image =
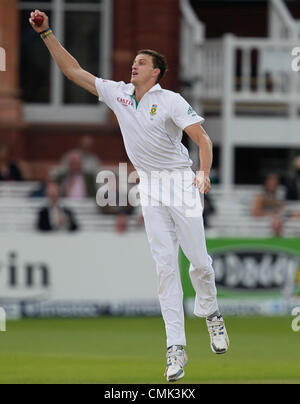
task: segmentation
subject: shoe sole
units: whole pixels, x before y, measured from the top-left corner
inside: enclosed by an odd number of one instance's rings
[[[184,377],[184,371],[185,370],[181,369],[180,370],[177,374],[172,376],[168,378],[167,379],[168,382],[175,382],[179,380]]]

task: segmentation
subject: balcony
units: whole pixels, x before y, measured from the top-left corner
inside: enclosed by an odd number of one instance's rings
[[[300,146],[300,62],[300,51],[298,38],[300,38],[299,21],[294,20],[285,4],[280,0],[271,0],[269,4],[269,38],[245,38],[227,34],[216,40],[205,38],[205,27],[191,9],[189,2],[182,0],[181,4],[182,14],[182,47],[181,74],[186,96],[207,119],[205,127],[215,144],[221,146],[221,166],[222,184],[228,189],[232,187],[234,175],[234,148],[239,147],[285,147],[296,148]]]

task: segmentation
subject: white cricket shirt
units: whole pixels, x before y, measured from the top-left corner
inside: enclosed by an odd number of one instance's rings
[[[203,123],[204,119],[198,115],[180,94],[168,90],[162,89],[158,83],[148,91],[137,105],[134,95],[134,85],[130,83],[117,82],[96,78],[95,84],[99,95],[99,100],[105,103],[115,114],[118,120],[127,153],[129,158],[134,166],[137,170],[152,171],[164,170],[185,169],[190,167],[193,163],[190,158],[188,151],[181,142],[182,140],[182,130],[191,125],[197,123]]]

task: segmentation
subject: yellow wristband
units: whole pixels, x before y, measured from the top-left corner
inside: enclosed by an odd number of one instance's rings
[[[50,28],[45,32],[40,35],[40,37],[43,39],[45,39],[53,33],[53,32]]]

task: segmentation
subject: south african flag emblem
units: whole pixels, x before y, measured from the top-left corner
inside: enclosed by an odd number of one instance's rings
[[[150,113],[150,115],[153,116],[155,115],[157,111],[158,105],[154,104],[153,103]]]

